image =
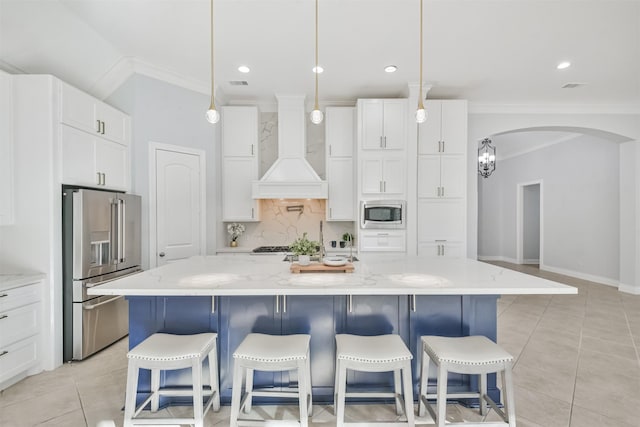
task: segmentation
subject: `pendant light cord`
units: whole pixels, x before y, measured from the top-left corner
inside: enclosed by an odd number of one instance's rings
[[[211,59],[211,104],[210,109],[215,110],[214,99],[214,0],[211,0],[210,4],[211,24],[211,56],[210,61]]]
[[[319,72],[318,65],[318,0],[316,0],[315,3],[315,62],[316,66],[315,73],[315,104],[314,109],[319,111],[318,94],[318,76]]]
[[[418,104],[419,109],[424,109],[423,100],[423,90],[422,86],[423,70],[423,0],[420,0],[420,59],[420,63],[419,67],[420,73],[419,102],[419,106]]]

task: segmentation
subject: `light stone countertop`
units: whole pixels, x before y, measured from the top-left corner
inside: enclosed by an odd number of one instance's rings
[[[290,264],[282,261],[282,255],[238,256],[230,255],[200,256],[176,262],[91,288],[87,292],[92,295],[161,296],[197,296],[302,295],[489,295],[512,294],[577,294],[576,288],[473,260],[458,258],[408,256],[403,254],[361,254],[359,262],[354,263],[355,269],[354,273],[290,273]]]
[[[33,283],[38,281],[44,278],[46,274],[35,272],[18,272],[4,273],[4,272],[0,274],[0,291],[17,287]]]

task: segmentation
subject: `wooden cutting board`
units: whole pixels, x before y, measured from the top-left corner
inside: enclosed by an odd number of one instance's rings
[[[354,267],[352,263],[347,263],[342,266],[328,266],[321,263],[312,263],[306,266],[302,266],[298,263],[292,263],[289,270],[293,273],[323,273],[330,272],[347,273],[351,273],[354,271]]]

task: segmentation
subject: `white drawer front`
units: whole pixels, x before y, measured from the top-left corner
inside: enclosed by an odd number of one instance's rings
[[[0,313],[22,306],[36,302],[40,300],[40,287],[38,282],[30,285],[0,291]]]
[[[29,369],[35,365],[37,361],[38,336],[34,336],[24,340],[19,341],[6,347],[0,346],[0,384],[6,380],[16,375]]]
[[[0,313],[0,348],[10,345],[12,343],[28,337],[37,334],[39,330],[39,304],[36,303]]]

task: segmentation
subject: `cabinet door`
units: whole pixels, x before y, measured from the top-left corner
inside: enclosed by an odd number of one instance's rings
[[[407,118],[406,117],[406,100],[384,100],[384,112],[383,116],[384,126],[384,131],[383,135],[384,139],[384,149],[404,149],[406,145],[405,131]]]
[[[441,192],[441,197],[448,198],[461,198],[465,196],[466,181],[465,164],[465,157],[462,155],[442,155],[440,159]]]
[[[427,113],[427,121],[418,125],[418,154],[436,154],[441,152],[442,146],[440,143],[441,139],[441,119],[442,115],[441,110],[441,101],[431,101],[431,100],[424,103],[425,109]]]
[[[443,153],[447,153],[454,154],[454,153],[463,154],[467,152],[467,102],[458,100],[447,100],[442,102],[441,112],[442,116],[441,121],[441,139],[443,142]]]
[[[118,110],[106,104],[96,101],[95,106],[95,110],[96,120],[100,120],[101,124],[100,135],[104,138],[127,146],[129,142],[129,126],[130,118],[126,115]]]
[[[14,222],[14,182],[13,137],[13,100],[12,96],[13,88],[13,81],[11,75],[0,71],[0,92],[2,95],[0,98],[0,225],[8,225]]]
[[[328,157],[352,157],[354,149],[355,127],[355,109],[351,107],[326,107],[326,140]]]
[[[95,99],[89,95],[65,83],[61,83],[61,121],[76,128],[84,130],[93,134],[99,132],[99,127],[95,113],[95,106],[94,108]]]
[[[383,100],[377,99],[368,99],[366,100],[361,100],[359,105],[361,108],[361,123],[360,123],[362,135],[361,136],[361,143],[362,149],[374,149],[378,150],[383,148],[383,133],[384,107]]]
[[[252,181],[257,179],[257,167],[255,158],[251,157],[225,157],[223,161],[222,192],[223,214],[223,221],[254,221],[258,220],[258,202],[252,198]]]
[[[362,184],[361,190],[363,194],[380,194],[383,190],[383,159],[362,159]]]
[[[417,191],[418,197],[425,198],[435,198],[439,197],[440,193],[439,189],[440,185],[440,155],[427,155],[425,156],[420,156],[418,160],[418,180]]]
[[[418,241],[448,240],[462,242],[466,240],[466,203],[464,200],[454,199],[446,200],[442,199],[436,200],[423,199],[418,201]]]
[[[343,157],[341,158],[329,158],[327,165],[328,197],[327,205],[328,209],[327,216],[327,220],[344,221],[355,221],[355,199],[353,165],[353,159],[349,157]]]
[[[401,159],[384,159],[383,164],[383,192],[386,194],[405,194],[405,162]]]
[[[452,242],[444,240],[436,240],[438,241],[424,242],[418,242],[418,254],[421,256],[438,256],[462,258],[466,257],[464,244],[461,242]]]
[[[128,147],[109,141],[99,138],[95,138],[95,153],[96,171],[104,174],[104,179],[103,186],[110,189],[123,190],[128,190],[129,186],[129,170]]]
[[[222,132],[223,156],[255,156],[258,146],[258,111],[256,107],[245,106],[222,107]]]
[[[360,232],[360,250],[363,251],[388,252],[404,252],[406,249],[406,234],[404,230],[386,230],[375,231],[365,230]]]
[[[62,171],[62,184],[97,186],[100,184],[100,179],[97,174],[95,162],[95,137],[88,133],[69,126],[61,125]]]

